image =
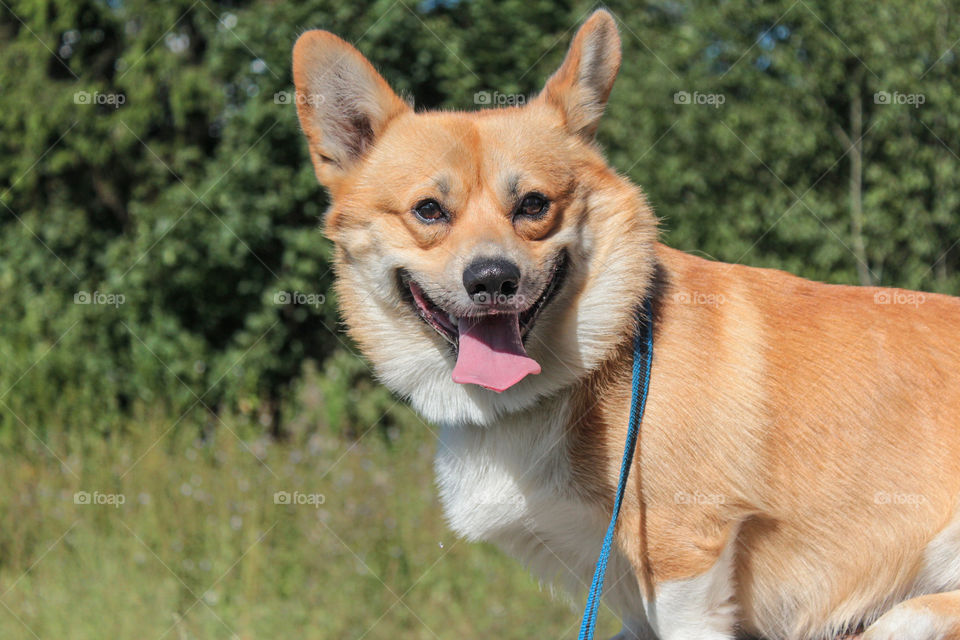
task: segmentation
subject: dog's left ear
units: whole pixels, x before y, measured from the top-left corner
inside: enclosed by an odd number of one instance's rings
[[[594,136],[614,83],[621,61],[621,43],[614,18],[608,11],[601,9],[594,12],[578,31],[560,68],[550,77],[538,99],[558,108],[563,116],[567,127],[571,132],[590,139]]]

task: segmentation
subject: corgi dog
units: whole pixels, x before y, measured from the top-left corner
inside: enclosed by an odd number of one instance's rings
[[[441,429],[435,466],[441,501],[451,529],[469,540],[490,541],[523,562],[539,577],[585,592],[611,512],[628,423],[633,338],[650,321],[654,346],[649,394],[602,597],[624,622],[619,639],[718,640],[747,636],[775,639],[821,639],[860,633],[867,640],[957,640],[960,629],[960,298],[898,290],[820,284],[777,271],[709,261],[659,244],[657,221],[642,191],[608,165],[593,138],[622,60],[614,17],[599,9],[579,29],[562,64],[538,95],[524,105],[474,111],[417,111],[395,94],[362,53],[330,32],[310,30],[297,39],[292,56],[298,114],[317,178],[331,195],[324,230],[335,246],[336,293],[349,331],[383,383]],[[641,317],[648,301],[653,317]]]

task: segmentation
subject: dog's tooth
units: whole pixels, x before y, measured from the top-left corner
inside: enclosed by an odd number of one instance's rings
[[[451,324],[455,327],[459,327],[459,320],[455,315],[449,313],[447,314]]]

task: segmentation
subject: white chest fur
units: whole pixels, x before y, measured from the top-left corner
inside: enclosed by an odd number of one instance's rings
[[[584,591],[589,584],[609,516],[600,506],[586,502],[578,491],[571,473],[567,432],[570,408],[567,400],[555,399],[530,410],[511,415],[488,427],[445,427],[441,433],[435,464],[440,496],[449,525],[455,532],[471,541],[490,541],[524,563],[540,579],[557,583],[573,593]],[[642,616],[643,607],[637,582],[627,561],[615,554],[608,568],[605,600],[623,615]]]

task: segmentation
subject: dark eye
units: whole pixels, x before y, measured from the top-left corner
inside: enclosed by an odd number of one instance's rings
[[[441,220],[446,219],[446,214],[436,200],[428,199],[417,204],[414,208],[414,213],[420,220],[428,223],[432,223]]]
[[[539,216],[544,213],[548,206],[547,200],[540,194],[532,193],[526,195],[521,202],[517,210],[516,214],[534,218]]]

